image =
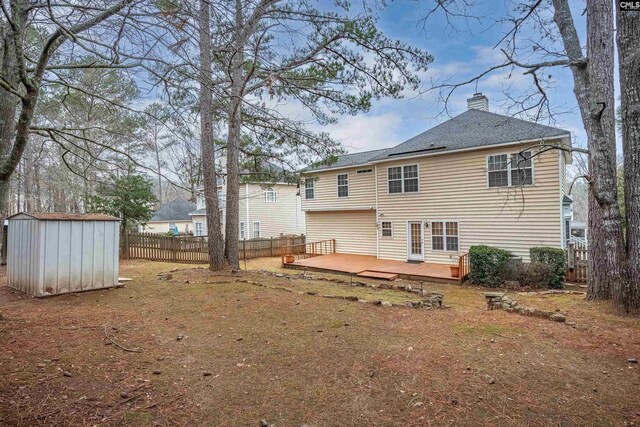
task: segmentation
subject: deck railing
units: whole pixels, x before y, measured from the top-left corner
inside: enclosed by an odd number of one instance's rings
[[[296,260],[308,258],[323,255],[335,253],[336,249],[336,244],[335,239],[330,239],[313,242],[309,242],[301,244],[281,245],[281,262],[283,266]]]
[[[470,266],[469,253],[465,253],[461,255],[460,255],[458,260],[459,274],[458,279],[461,284],[463,282],[470,271]]]

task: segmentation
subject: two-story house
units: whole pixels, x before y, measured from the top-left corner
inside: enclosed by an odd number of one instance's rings
[[[239,240],[276,237],[293,234],[303,234],[305,230],[305,218],[301,208],[301,200],[297,185],[283,182],[274,183],[260,182],[248,182],[240,184],[239,190]],[[197,210],[190,213],[193,224],[194,235],[199,236],[207,235],[206,212],[204,197],[201,190],[197,200]],[[218,184],[218,201],[221,208],[222,226],[223,232],[226,219],[226,183],[221,179]]]
[[[480,93],[468,100],[469,110],[392,148],[341,156],[334,164],[306,170],[302,193],[302,208],[306,216],[306,233],[308,242],[335,238],[336,252],[376,256],[380,259],[456,264],[461,253],[468,252],[470,246],[483,244],[504,248],[527,261],[530,248],[536,246],[564,247],[565,243],[566,210],[565,165],[572,161],[568,151],[558,150],[555,146],[570,147],[570,132],[563,130],[489,112],[487,98]]]

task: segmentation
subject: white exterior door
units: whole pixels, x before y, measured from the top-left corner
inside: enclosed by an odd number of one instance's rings
[[[423,231],[424,229],[422,221],[409,221],[407,228],[407,246],[408,260],[415,261],[424,261],[424,246]]]

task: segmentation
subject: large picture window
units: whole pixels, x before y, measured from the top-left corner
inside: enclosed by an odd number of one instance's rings
[[[419,178],[418,165],[408,165],[404,166],[392,167],[388,168],[388,191],[390,194],[399,193],[404,193],[419,192]]]
[[[531,151],[525,151],[511,154],[501,154],[488,156],[487,161],[488,184],[489,188],[528,185],[533,185],[533,164]]]
[[[338,174],[337,177],[337,185],[338,197],[348,197],[349,195],[349,191],[348,174]]]
[[[452,221],[435,221],[431,223],[431,235],[432,251],[459,251],[459,227],[458,222]]]
[[[314,199],[314,180],[311,178],[306,178],[304,182],[305,190],[305,199]]]

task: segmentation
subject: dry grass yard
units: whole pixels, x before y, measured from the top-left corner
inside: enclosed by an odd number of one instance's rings
[[[248,272],[215,274],[201,267],[139,261],[124,262],[120,274],[134,279],[123,288],[42,299],[33,298],[0,286],[0,424],[21,426],[82,425],[108,425],[259,426],[262,419],[275,426],[429,426],[442,425],[615,426],[640,424],[640,369],[627,359],[640,357],[640,320],[609,315],[607,306],[586,303],[581,295],[512,295],[527,306],[566,311],[574,326],[498,310],[488,311],[480,289],[453,285],[424,284],[427,290],[443,292],[448,309],[417,309],[379,306],[341,299],[322,298],[322,294],[351,295],[364,299],[400,302],[418,298],[403,291],[362,288],[313,279],[318,273],[295,279],[257,272],[263,268],[279,274],[279,259],[263,259],[247,262]],[[254,283],[321,294],[312,295],[259,286]]]

